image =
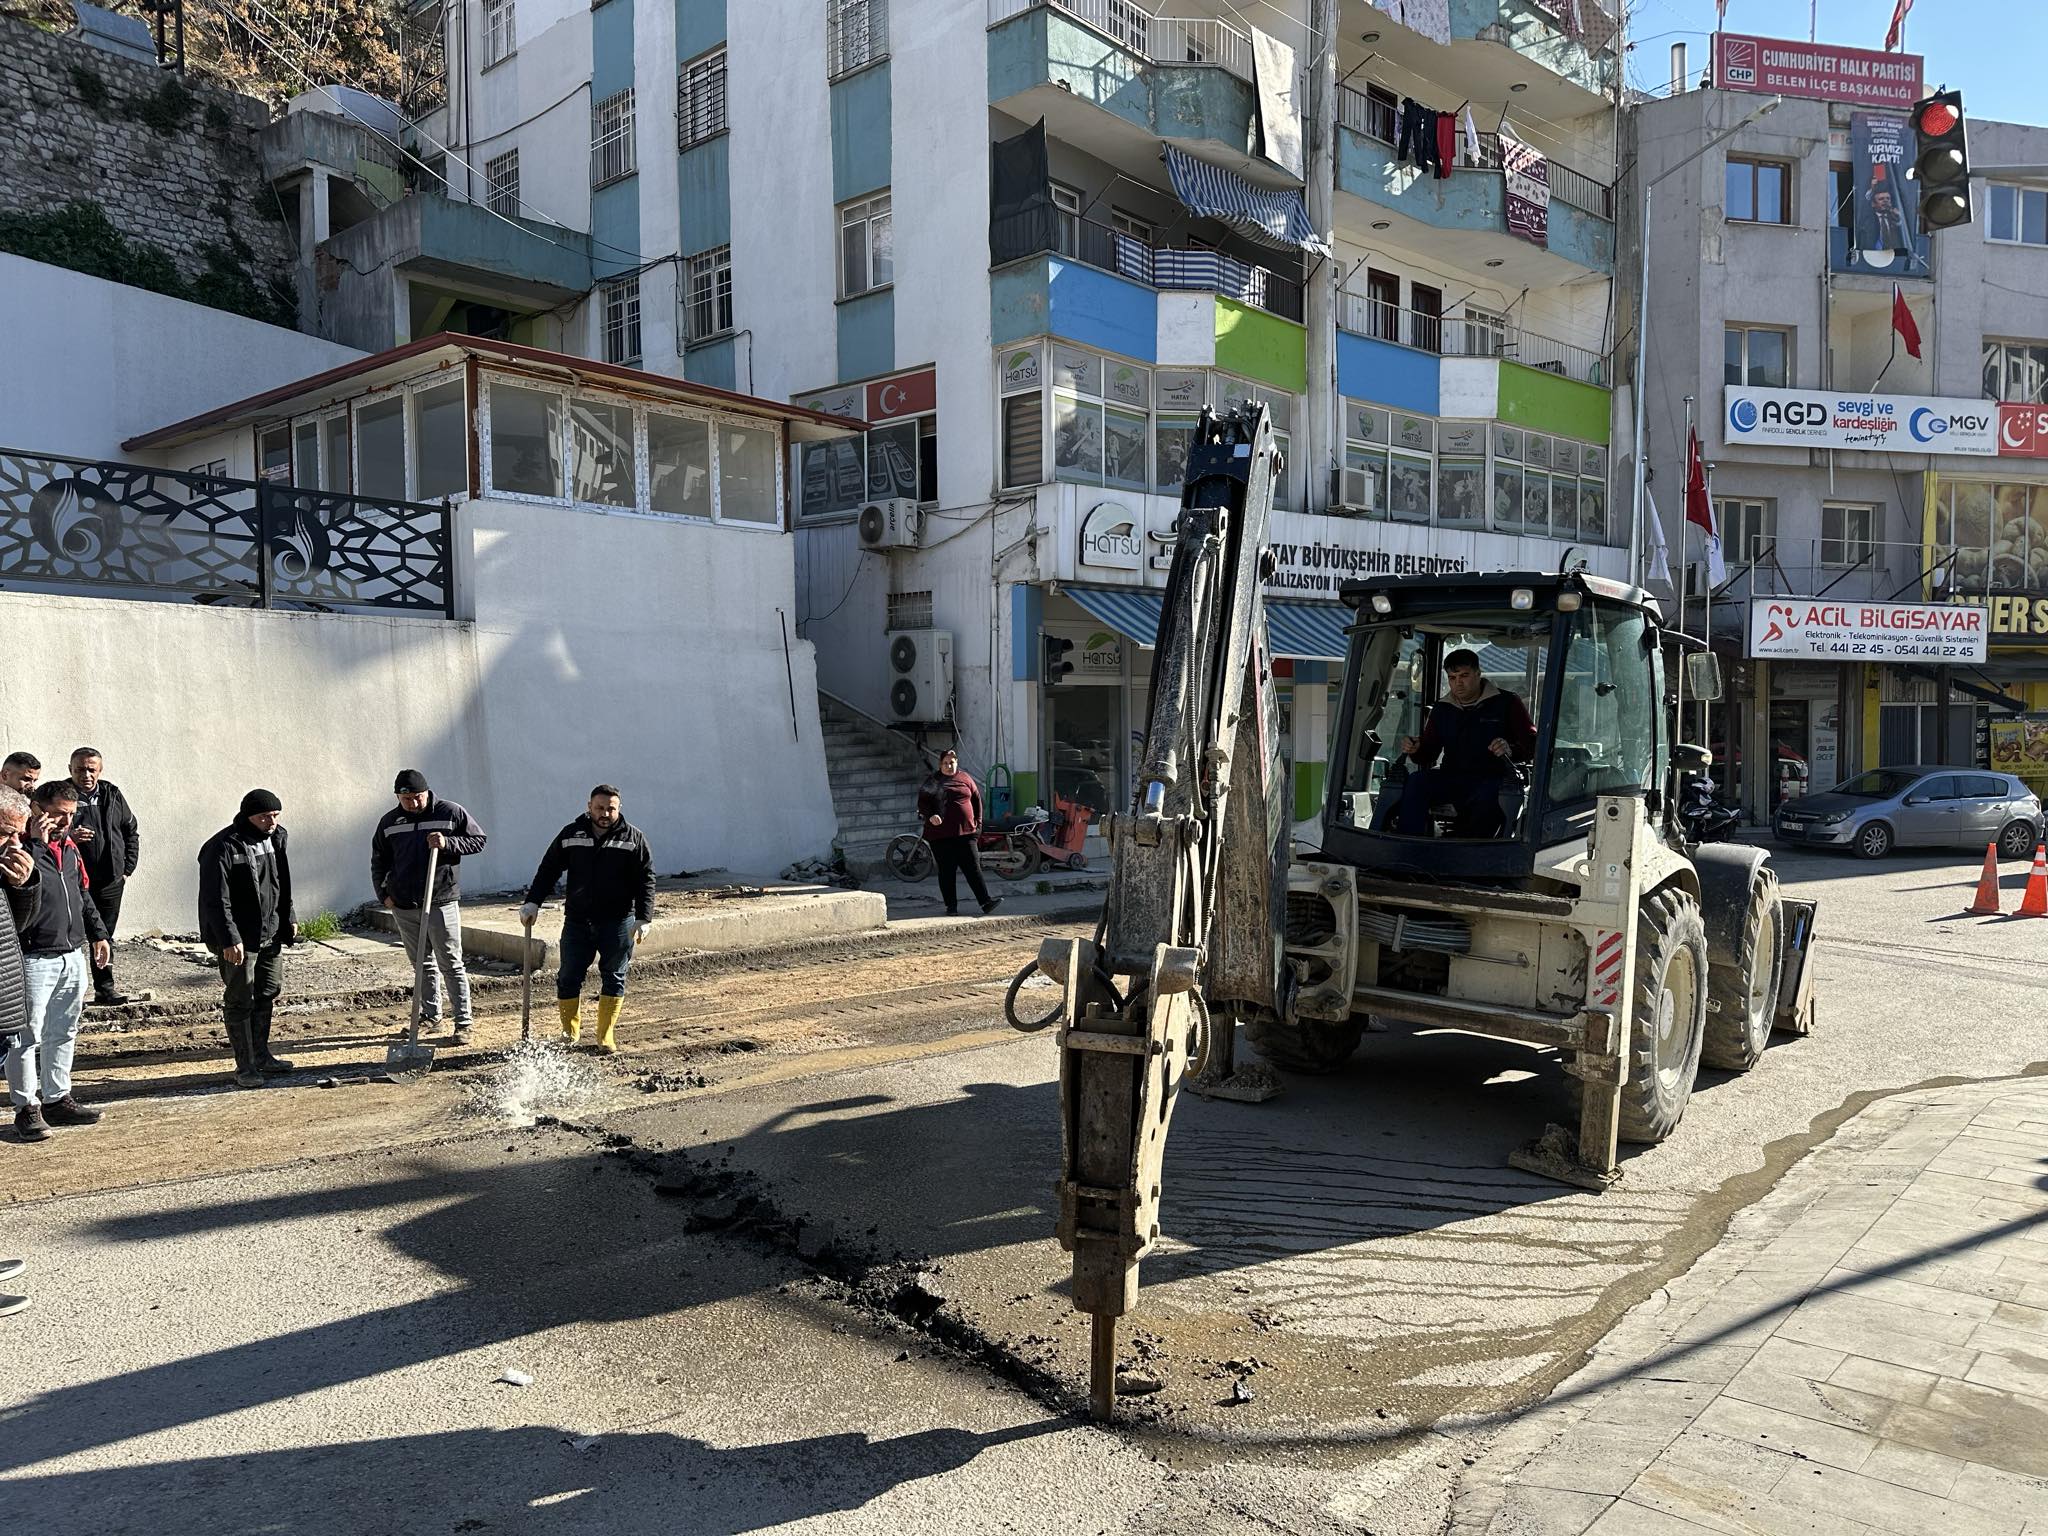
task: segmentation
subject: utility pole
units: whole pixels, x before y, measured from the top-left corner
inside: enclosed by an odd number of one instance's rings
[[[1334,257],[1318,258],[1304,287],[1305,353],[1308,405],[1306,428],[1306,506],[1312,511],[1325,511],[1332,499],[1331,483],[1341,458],[1339,449],[1336,362],[1336,288],[1338,268]],[[1336,0],[1310,0],[1307,82],[1305,206],[1312,226],[1333,253],[1336,107]]]

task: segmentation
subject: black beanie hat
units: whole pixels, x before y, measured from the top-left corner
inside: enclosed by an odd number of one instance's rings
[[[429,787],[426,777],[418,769],[405,769],[397,775],[394,784],[394,793],[407,794],[427,792]]]
[[[244,795],[240,803],[240,815],[245,816],[282,811],[282,802],[275,794],[265,789],[253,789]]]

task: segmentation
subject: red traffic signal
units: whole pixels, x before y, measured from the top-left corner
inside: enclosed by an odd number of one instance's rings
[[[1909,116],[1916,142],[1913,175],[1919,186],[1919,227],[1926,234],[1970,223],[1973,217],[1963,101],[1959,91],[1940,91],[1916,103]]]

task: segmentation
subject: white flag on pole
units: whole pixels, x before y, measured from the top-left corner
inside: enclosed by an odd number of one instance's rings
[[[1648,576],[1653,579],[1659,579],[1670,585],[1672,581],[1667,544],[1659,513],[1655,506],[1652,493],[1646,485],[1644,493],[1648,514],[1648,537],[1650,541],[1650,559]]]

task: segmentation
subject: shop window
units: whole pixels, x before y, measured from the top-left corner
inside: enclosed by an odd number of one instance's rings
[[[2010,482],[1950,480],[1945,477],[1939,483],[1936,506],[1934,559],[1938,577],[1958,593],[2048,594],[2048,531],[2048,485]]]
[[[893,284],[893,247],[891,197],[888,192],[842,206],[839,212],[840,244],[840,298],[849,298]]]
[[[718,428],[719,520],[771,525],[780,523],[778,434],[775,429],[724,422]]]
[[[629,88],[595,104],[592,111],[591,162],[591,184],[593,188],[601,187],[634,174],[637,166],[634,136],[635,107],[633,89]]]
[[[580,503],[617,508],[633,508],[638,502],[633,408],[628,405],[571,395],[569,405],[571,497]]]
[[[1776,499],[1724,498],[1716,502],[1716,523],[1728,563],[1747,565],[1760,559],[1776,545]]]
[[[1043,482],[1043,396],[1035,390],[1032,394],[1007,397],[1002,401],[1002,484],[1007,489],[1033,486]]]
[[[492,489],[513,494],[560,499],[564,494],[562,471],[562,397],[551,392],[494,381],[489,392],[491,465],[490,482]]]
[[[1730,324],[1724,330],[1725,383],[1729,385],[1780,388],[1790,387],[1792,368],[1792,332],[1787,329]]]
[[[1726,160],[1724,214],[1728,220],[1788,225],[1791,221],[1791,167],[1782,162],[1730,155]]]
[[[710,423],[703,418],[679,416],[652,409],[646,415],[650,510],[667,515],[710,519],[713,515]]]
[[[1879,509],[1871,505],[1848,505],[1824,504],[1821,510],[1821,565],[1829,567],[1852,567],[1871,561],[1876,549]]]
[[[411,453],[414,501],[429,501],[464,494],[468,491],[468,441],[464,385],[459,378],[411,393]]]
[[[2014,403],[2048,404],[2048,342],[1987,339],[1983,342],[1983,393],[1987,398]]]
[[[407,472],[405,449],[405,400],[403,394],[389,394],[356,406],[354,432],[356,447],[355,483],[358,495],[377,500],[406,500]]]

